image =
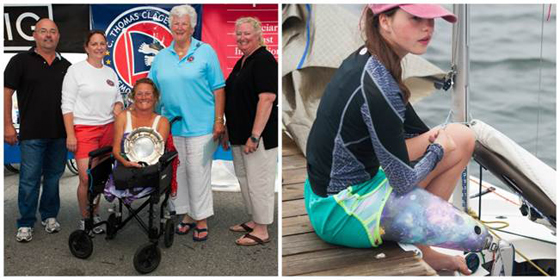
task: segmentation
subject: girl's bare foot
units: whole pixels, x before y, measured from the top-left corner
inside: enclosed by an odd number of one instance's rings
[[[422,250],[424,262],[425,260],[435,271],[443,270],[458,271],[465,275],[470,275],[471,273],[467,266],[464,258],[460,256],[452,256],[441,253],[434,250],[427,246],[417,246]]]

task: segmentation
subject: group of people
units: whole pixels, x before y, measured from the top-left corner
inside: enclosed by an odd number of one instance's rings
[[[68,151],[73,152],[78,166],[79,180],[77,194],[80,217],[78,227],[84,230],[86,218],[94,211],[94,223],[100,221],[99,204],[91,209],[87,206],[89,152],[105,146],[113,146],[113,155],[118,162],[128,168],[143,168],[138,162],[129,161],[123,153],[121,146],[128,133],[139,127],[153,127],[165,140],[170,136],[179,155],[179,162],[176,169],[177,193],[171,201],[170,210],[180,216],[176,234],[184,235],[192,231],[194,241],[206,241],[209,236],[207,219],[214,215],[211,182],[211,170],[214,151],[219,145],[232,150],[234,167],[249,217],[230,227],[231,231],[245,233],[235,241],[239,245],[265,244],[271,240],[267,228],[273,221],[275,181],[278,139],[277,84],[278,66],[274,56],[265,48],[260,20],[252,17],[240,17],[235,24],[235,34],[238,48],[243,54],[226,80],[223,75],[217,55],[211,46],[192,37],[197,21],[196,11],[189,4],[171,8],[169,21],[173,41],[169,47],[161,50],[153,60],[148,77],[137,80],[128,98],[133,102],[127,108],[119,90],[119,81],[115,71],[102,63],[107,50],[107,39],[102,31],[90,31],[84,43],[87,59],[72,65],[56,51],[60,35],[56,24],[50,19],[38,20],[33,35],[37,46],[13,57],[5,69],[4,100],[4,139],[10,145],[19,144],[21,152],[20,176],[18,198],[20,217],[17,221],[17,242],[31,242],[38,205],[42,224],[48,233],[61,231],[57,216],[60,208],[59,181],[64,171]],[[12,124],[12,96],[16,91],[20,114],[19,135]],[[103,233],[104,229],[100,225],[92,231],[97,234]],[[182,117],[175,124],[169,124],[174,117]],[[39,201],[41,182],[43,190]]]

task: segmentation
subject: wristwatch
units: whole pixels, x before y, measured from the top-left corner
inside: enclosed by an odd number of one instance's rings
[[[254,143],[259,143],[260,137],[261,136],[255,137],[256,136],[252,134],[250,137],[250,140]]]

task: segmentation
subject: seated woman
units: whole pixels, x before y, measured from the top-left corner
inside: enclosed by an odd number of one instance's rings
[[[424,260],[436,270],[457,270],[465,274],[470,274],[464,259],[439,253],[428,246],[436,246],[467,251],[478,251],[487,247],[492,239],[485,227],[447,202],[473,152],[474,140],[473,134],[466,126],[455,124],[429,129],[416,114],[409,102],[410,92],[402,80],[401,60],[407,53],[424,54],[434,31],[434,18],[443,18],[451,23],[456,21],[456,16],[438,5],[400,4],[372,4],[367,6],[365,14],[365,45],[349,56],[342,64],[327,87],[319,105],[316,119],[312,127],[307,144],[308,180],[305,185],[305,204],[311,223],[319,237],[331,243],[352,247],[377,247],[384,240],[417,244],[423,254]]]
[[[115,133],[113,147],[113,154],[118,163],[126,167],[141,168],[142,166],[137,162],[129,161],[122,153],[124,140],[130,132],[139,127],[151,127],[157,131],[162,137],[164,142],[166,141],[170,130],[170,125],[168,120],[164,117],[155,113],[154,109],[160,96],[160,94],[152,80],[148,78],[142,78],[136,82],[130,94],[130,99],[133,100],[133,105],[116,119],[114,129]],[[129,190],[117,190],[114,186],[112,178],[106,184],[105,195],[108,200],[112,201],[116,196],[124,199],[125,203],[142,196],[150,192],[150,188],[136,188]]]

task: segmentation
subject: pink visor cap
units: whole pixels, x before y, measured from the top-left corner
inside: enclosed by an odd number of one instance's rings
[[[415,16],[422,18],[426,18],[431,19],[440,17],[451,23],[455,23],[457,21],[457,17],[451,12],[439,5],[435,4],[369,4],[368,6],[372,11],[376,15],[397,7]]]

